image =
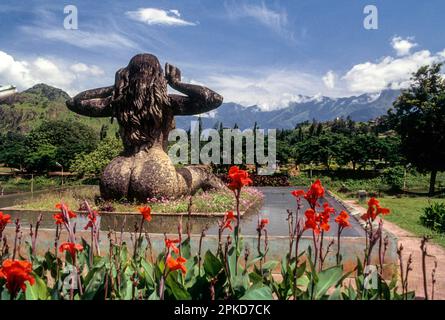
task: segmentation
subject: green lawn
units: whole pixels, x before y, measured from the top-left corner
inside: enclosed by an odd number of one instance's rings
[[[392,197],[386,197],[379,199],[382,206],[386,207],[391,209],[391,214],[385,216],[385,219],[396,224],[402,228],[419,236],[428,235],[433,237],[432,241],[440,245],[445,247],[445,234],[439,234],[421,225],[419,219],[423,212],[423,208],[427,206],[432,202],[440,202],[444,203],[445,199],[434,199],[423,197],[404,197],[400,198]]]
[[[0,176],[0,192],[2,188],[6,195],[7,194],[21,192],[31,192],[31,183],[30,174],[24,178],[19,176],[15,177],[8,177]],[[35,176],[33,182],[33,189],[34,191],[57,188],[62,186],[62,181],[60,177],[55,177]],[[64,180],[64,186],[80,185],[82,181],[74,179],[65,177]]]
[[[353,172],[349,170],[337,171],[333,170],[322,174],[314,174],[312,178],[308,177],[308,172],[303,172],[298,176],[290,178],[290,184],[297,186],[308,186],[317,179],[321,180],[324,186],[336,193],[341,193],[346,194],[347,197],[355,197],[357,190],[365,190],[369,193],[388,195],[395,194],[389,190],[390,186],[386,183],[384,173],[376,176],[371,175],[367,177],[365,173],[359,171]],[[406,180],[406,185],[407,191],[414,192],[421,192],[428,193],[430,174],[422,174],[414,171],[407,173]],[[437,190],[444,189],[445,185],[445,172],[438,173],[436,186]]]

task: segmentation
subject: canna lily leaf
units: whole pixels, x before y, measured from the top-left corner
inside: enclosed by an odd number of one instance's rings
[[[101,292],[104,285],[105,275],[105,269],[97,269],[91,272],[95,272],[94,273],[85,289],[84,293],[82,296],[82,300],[93,300],[96,296],[97,298],[98,293]]]
[[[171,295],[177,300],[191,300],[191,297],[188,291],[179,283],[177,279],[174,275],[173,273],[170,273],[166,280],[166,290],[168,287],[169,291],[170,295]]]
[[[274,260],[273,260],[266,262],[262,267],[263,271],[267,272],[271,272],[272,271],[278,266],[279,262]]]
[[[214,256],[210,250],[208,250],[205,255],[203,266],[206,273],[210,278],[213,278],[217,276],[222,269],[223,265],[219,259],[215,256]]]
[[[273,296],[272,291],[269,287],[265,286],[253,286],[248,290],[247,290],[245,294],[239,299],[241,300],[273,300]]]
[[[47,286],[43,280],[38,276],[34,274],[35,283],[31,286],[29,282],[27,280],[26,284],[27,290],[26,288],[25,296],[26,300],[48,300],[49,296],[49,291]]]
[[[322,271],[318,275],[318,280],[315,285],[314,292],[314,299],[317,300],[321,299],[331,287],[335,286],[338,282],[342,280],[343,276],[343,271],[341,267],[336,266]]]

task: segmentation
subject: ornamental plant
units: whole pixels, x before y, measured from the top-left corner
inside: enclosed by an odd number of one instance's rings
[[[383,238],[382,222],[377,220],[382,214],[388,214],[389,210],[381,207],[376,199],[370,199],[367,215],[362,218],[379,227],[371,226],[367,229],[365,260],[358,256],[355,270],[346,273],[342,264],[340,240],[343,231],[351,225],[349,215],[344,211],[337,213],[324,200],[325,189],[320,181],[316,181],[307,191],[295,189],[296,208],[288,210],[289,242],[289,252],[278,261],[268,258],[268,232],[269,220],[265,217],[258,217],[257,240],[255,247],[249,247],[241,235],[239,225],[239,196],[244,186],[250,183],[248,173],[236,168],[229,170],[230,186],[234,192],[234,211],[228,211],[218,224],[218,248],[203,252],[202,244],[206,236],[206,229],[202,230],[198,248],[192,248],[189,224],[185,236],[180,219],[177,235],[165,235],[163,251],[154,252],[149,234],[144,227],[154,219],[151,208],[147,206],[139,208],[140,220],[131,233],[131,244],[124,241],[123,232],[109,231],[106,239],[100,239],[98,216],[89,208],[87,229],[93,230],[89,240],[78,237],[75,226],[75,214],[64,204],[58,204],[59,213],[54,216],[55,231],[54,246],[42,255],[37,255],[34,244],[37,240],[39,223],[30,229],[32,243],[25,242],[26,249],[21,251],[21,241],[17,241],[22,231],[19,220],[15,221],[16,237],[10,250],[8,242],[3,236],[0,247],[0,298],[23,300],[238,300],[263,299],[300,300],[336,299],[340,300],[383,299],[414,299],[414,293],[408,290],[409,259],[405,269],[400,248],[400,258],[403,280],[400,286],[396,274],[390,281],[382,278],[387,241]],[[377,246],[379,250],[378,282],[375,288],[366,288],[366,265],[370,264],[371,249]],[[304,232],[310,232],[313,242],[307,251],[302,251],[299,245]],[[331,239],[326,246],[324,233],[332,228],[337,228],[337,239]],[[12,222],[9,216],[0,213],[0,230]],[[336,265],[327,268],[323,265],[325,260],[331,254],[336,256]],[[108,241],[108,249],[100,253],[98,243]],[[427,257],[426,244],[422,250],[423,257]],[[310,207],[302,213],[304,201]],[[276,271],[282,277],[273,277]],[[430,295],[434,297],[434,286]],[[347,284],[345,278],[351,278]]]

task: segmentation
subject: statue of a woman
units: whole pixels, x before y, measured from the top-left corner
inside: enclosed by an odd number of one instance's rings
[[[223,187],[222,183],[206,166],[192,166],[176,169],[167,154],[168,134],[175,126],[174,115],[192,115],[207,112],[220,106],[223,100],[222,96],[205,87],[182,83],[179,69],[167,63],[165,67],[165,76],[157,58],[150,54],[139,54],[132,58],[127,67],[117,71],[114,86],[89,90],[81,93],[67,102],[68,108],[79,114],[92,117],[113,117],[117,119],[124,146],[123,154],[114,159],[104,170],[100,184],[101,196],[105,199],[125,199],[145,202],[147,198],[160,197],[176,198],[182,195],[192,194],[201,188],[206,189]],[[184,95],[167,94],[167,84]]]

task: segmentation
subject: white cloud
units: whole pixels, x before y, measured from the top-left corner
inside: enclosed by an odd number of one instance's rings
[[[309,95],[315,95],[319,92],[316,90],[322,86],[322,82],[320,78],[312,75],[296,71],[284,70],[263,70],[247,76],[215,74],[199,82],[205,83],[208,86],[223,95],[226,102],[234,102],[245,106],[256,105],[265,110],[271,110],[287,106],[291,102],[307,99],[298,93],[303,93]]]
[[[42,38],[53,41],[61,41],[80,48],[113,48],[118,49],[123,47],[130,48],[137,48],[137,46],[134,42],[120,34],[113,32],[101,33],[103,32],[76,30],[67,30],[59,27],[37,26],[21,26],[22,31],[32,36]]]
[[[377,92],[387,88],[397,89],[406,88],[410,83],[411,75],[422,66],[438,62],[439,58],[437,55],[432,55],[430,51],[426,50],[422,50],[403,57],[396,58],[388,56],[377,62],[367,62],[358,64],[352,67],[345,75],[343,79],[348,90],[353,93]]]
[[[85,88],[81,86],[94,83],[95,77],[105,74],[98,66],[81,63],[70,65],[62,61],[51,59],[44,57],[38,57],[34,59],[22,60],[17,59],[5,52],[0,51],[0,83],[5,85],[10,84],[17,86],[20,91],[39,83],[43,83],[60,88],[66,91],[71,95]],[[103,77],[95,79],[99,82]]]
[[[331,70],[329,71],[328,71],[322,79],[325,85],[328,89],[334,89],[336,80],[336,74]]]
[[[392,39],[391,44],[393,48],[396,52],[397,56],[405,56],[410,54],[412,48],[416,47],[419,44],[412,42],[413,38],[411,37],[404,39],[402,37],[396,36]]]
[[[80,74],[86,74],[94,76],[97,76],[104,75],[105,72],[99,67],[95,65],[92,65],[90,66],[83,63],[75,63],[77,64],[73,64],[70,68],[73,72]]]
[[[268,28],[286,38],[293,40],[294,36],[293,33],[288,30],[288,18],[286,10],[276,11],[271,9],[266,6],[264,2],[260,4],[247,4],[245,3],[241,5],[239,4],[229,5],[226,2],[225,5],[226,9],[230,18],[235,19],[252,18]]]
[[[142,22],[151,25],[177,26],[193,26],[197,23],[187,21],[180,18],[181,16],[179,10],[172,10],[166,11],[161,9],[151,8],[140,8],[135,11],[129,11],[125,13],[128,17],[136,21]]]
[[[214,74],[199,81],[222,94],[226,102],[234,102],[244,105],[257,105],[266,110],[270,110],[287,106],[289,102],[308,100],[307,96],[316,97],[328,96],[333,97],[341,97],[357,95],[368,93],[379,93],[385,89],[402,89],[410,86],[412,74],[422,66],[443,61],[445,57],[445,49],[435,54],[427,50],[421,50],[401,56],[387,56],[378,60],[365,62],[354,65],[344,73],[340,74],[330,70],[324,75],[313,73],[304,73],[297,69],[275,70],[262,68],[256,70],[254,74],[242,70],[224,74]]]

